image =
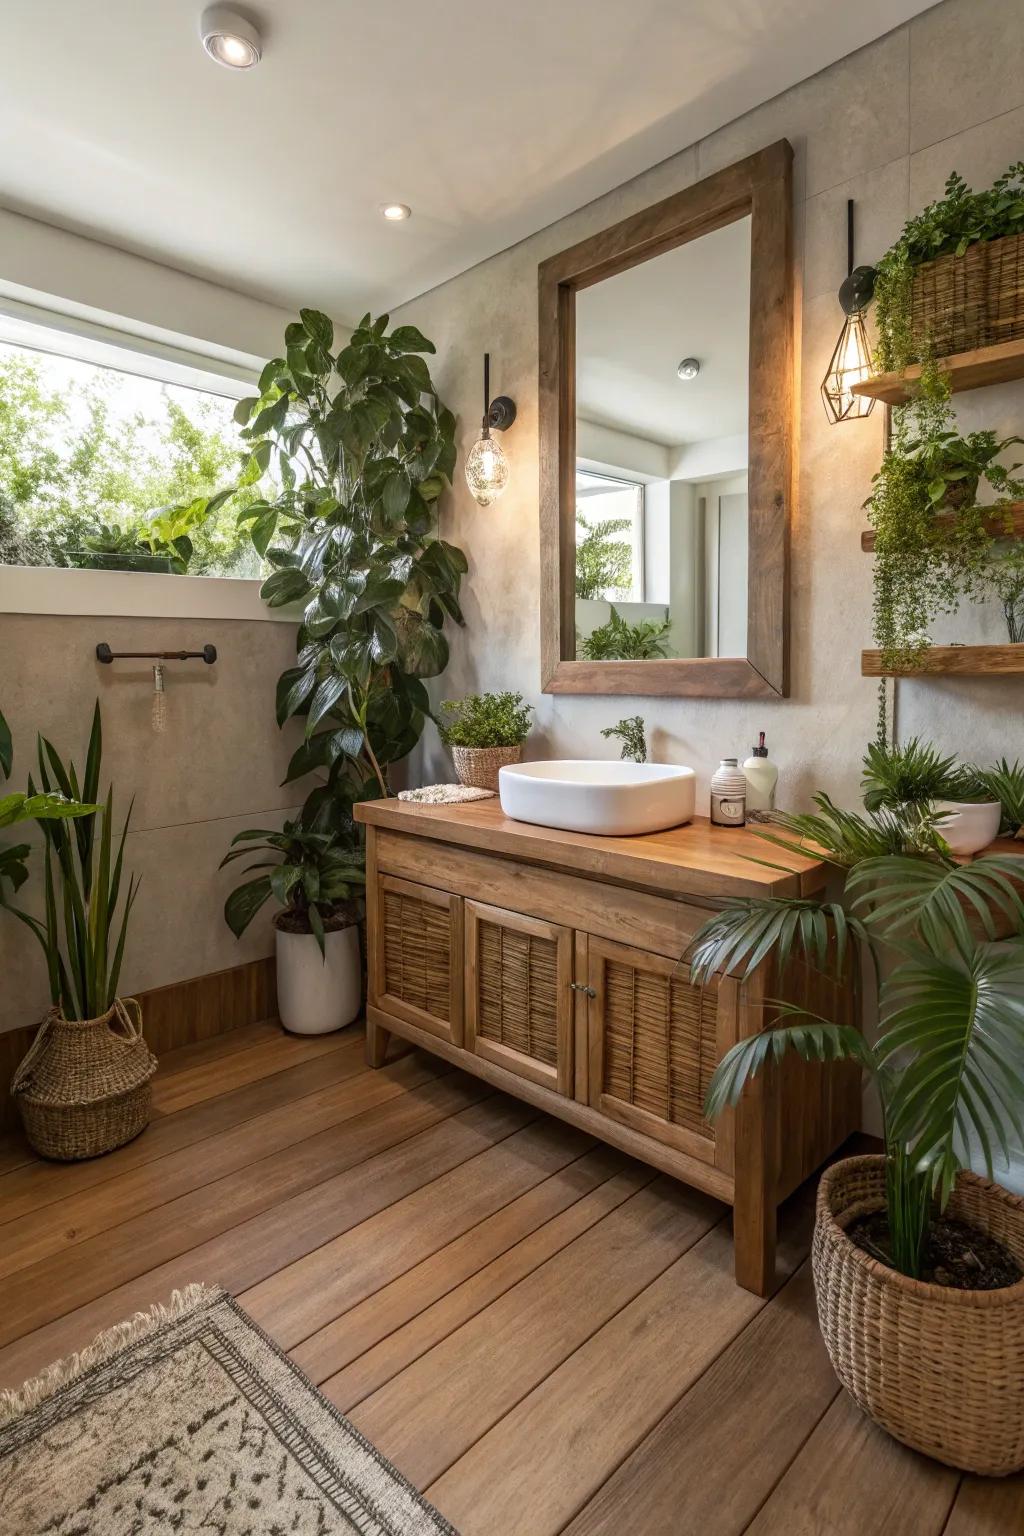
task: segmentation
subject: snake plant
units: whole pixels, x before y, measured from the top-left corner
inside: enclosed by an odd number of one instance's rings
[[[41,919],[10,903],[2,884],[6,877],[15,893],[24,882],[28,844],[0,854],[0,903],[32,931],[45,953],[52,1001],[68,1019],[92,1019],[108,1011],[116,996],[130,914],[139,885],[132,875],[123,890],[123,856],[131,809],[126,816],[115,846],[113,837],[114,793],[109,787],[104,804],[97,803],[102,753],[101,717],[98,703],[95,707],[85,769],[80,782],[74,761],[64,762],[47,738],[38,737],[39,791],[30,776],[27,795],[7,797],[0,806],[16,800],[15,819],[37,821],[44,835],[44,914]],[[0,750],[10,737],[0,731]],[[9,750],[0,762],[10,764]]]

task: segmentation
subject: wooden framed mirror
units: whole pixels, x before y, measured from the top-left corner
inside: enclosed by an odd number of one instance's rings
[[[792,419],[792,149],[782,140],[543,262],[539,268],[539,378],[542,688],[553,693],[778,698],[788,693],[788,580]]]

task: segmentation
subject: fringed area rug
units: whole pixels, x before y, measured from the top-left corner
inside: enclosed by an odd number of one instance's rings
[[[187,1536],[457,1536],[453,1529],[317,1391],[225,1292],[193,1285],[162,1305],[110,1330],[82,1353],[59,1363],[16,1393],[0,1394],[0,1530],[25,1536],[124,1536],[163,1531]]]

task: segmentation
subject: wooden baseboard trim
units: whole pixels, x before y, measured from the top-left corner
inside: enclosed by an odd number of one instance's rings
[[[173,983],[138,994],[142,1009],[146,1041],[157,1056],[171,1048],[204,1040],[237,1027],[277,1016],[275,961],[271,956],[235,967]],[[0,1035],[0,1132],[11,1128],[18,1116],[9,1099],[9,1084],[16,1067],[26,1052],[38,1026],[38,1021]]]

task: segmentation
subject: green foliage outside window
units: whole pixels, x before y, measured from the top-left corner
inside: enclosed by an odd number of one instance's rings
[[[128,416],[115,408],[120,379],[99,369],[86,381],[59,387],[47,377],[47,367],[31,352],[0,348],[0,564],[189,570],[193,574],[256,575],[259,568],[246,533],[237,526],[237,513],[256,498],[257,465],[250,468],[250,483],[237,488],[243,459],[227,407],[196,392],[187,409],[165,388],[155,412],[138,410]]]
[[[576,520],[577,528],[583,530],[583,537],[577,536],[576,553],[575,594],[577,598],[596,600],[607,598],[611,593],[628,593],[632,584],[632,545],[615,537],[631,528],[629,518],[618,518],[591,524],[577,509]]]

